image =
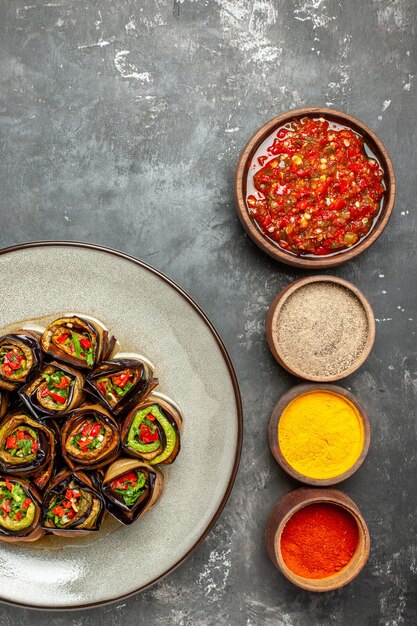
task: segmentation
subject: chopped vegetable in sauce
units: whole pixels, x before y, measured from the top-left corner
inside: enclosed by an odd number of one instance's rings
[[[326,255],[351,247],[369,232],[378,213],[384,190],[383,181],[384,173],[377,161],[366,154],[364,139],[348,128],[330,126],[328,121],[306,117],[292,122],[278,131],[266,155],[258,157],[258,163],[263,167],[254,174],[253,181],[258,197],[252,194],[247,197],[248,210],[252,219],[256,221],[262,232],[285,250],[298,254]]]

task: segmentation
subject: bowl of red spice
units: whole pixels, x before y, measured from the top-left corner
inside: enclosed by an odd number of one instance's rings
[[[348,114],[327,108],[302,108],[285,113],[264,124],[251,138],[244,149],[237,165],[235,184],[235,196],[237,213],[248,234],[259,247],[272,257],[289,265],[311,269],[337,266],[357,256],[372,245],[384,230],[393,210],[396,184],[392,162],[382,142],[366,125]]]
[[[336,489],[300,488],[284,496],[274,507],[267,521],[265,532],[266,549],[275,567],[294,584],[309,591],[322,592],[334,590],[351,582],[360,572],[366,564],[370,550],[370,535],[365,521],[355,503],[344,493]]]

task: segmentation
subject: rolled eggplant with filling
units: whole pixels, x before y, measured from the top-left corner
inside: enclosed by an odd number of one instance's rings
[[[0,338],[0,388],[12,391],[16,390],[25,383],[29,381],[40,366],[43,360],[39,334],[33,331],[20,330],[15,333],[7,334]]]
[[[87,377],[87,391],[107,407],[109,411],[116,415],[123,411],[127,410],[134,404],[140,401],[158,385],[158,379],[153,377],[153,372],[148,364],[137,359],[129,358],[120,358],[100,363]]]
[[[52,476],[54,470],[55,452],[55,442],[57,435],[54,429],[50,428],[22,412],[6,416],[0,425],[0,471],[6,474],[12,474],[16,476],[30,477],[39,489],[43,489]]]
[[[120,447],[120,436],[118,426],[114,418],[104,408],[97,404],[88,404],[77,409],[70,414],[61,431],[61,442],[62,456],[70,468],[80,467],[91,470],[99,468],[109,464],[117,457]]]
[[[59,360],[81,368],[92,369],[101,361],[109,357],[115,345],[115,338],[109,335],[109,331],[96,321],[78,316],[59,318],[48,326],[42,336],[41,344],[44,351]]]
[[[151,393],[144,401],[136,405],[125,418],[121,431],[123,449],[128,455],[145,460],[151,465],[172,463],[178,455],[180,448],[180,432],[182,425],[181,415],[177,408],[168,400]]]
[[[107,510],[123,524],[128,525],[146,513],[155,503],[162,493],[164,481],[162,471],[138,460],[130,459],[118,459],[107,469],[102,486],[102,491],[105,497]]]
[[[8,394],[5,390],[0,388],[0,418],[1,420],[6,413],[8,408],[9,402]]]
[[[0,475],[0,541],[9,542],[25,542],[36,541],[45,534],[41,526],[41,499],[39,494],[35,487],[28,481],[19,477],[13,476]]]
[[[70,411],[78,407],[84,398],[83,389],[85,378],[81,372],[66,365],[53,361],[41,370],[34,380],[19,390],[20,397],[34,416],[40,419],[55,418],[59,418],[65,415]]]
[[[42,526],[44,530],[59,536],[76,536],[99,530],[105,510],[104,500],[100,493],[95,489],[91,480],[83,471],[76,471],[72,472],[64,470],[56,476],[45,494],[42,506]]]

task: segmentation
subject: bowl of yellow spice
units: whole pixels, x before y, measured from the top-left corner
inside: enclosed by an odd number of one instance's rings
[[[272,414],[269,425],[269,444],[273,455],[281,467],[294,478],[308,485],[321,486],[333,485],[350,477],[362,464],[367,454],[370,443],[370,429],[369,420],[365,409],[355,396],[342,387],[326,384],[301,384],[294,387],[280,398]]]

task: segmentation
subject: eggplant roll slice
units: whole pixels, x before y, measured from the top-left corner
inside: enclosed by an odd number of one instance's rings
[[[15,390],[32,378],[34,373],[42,363],[42,352],[40,342],[40,335],[32,331],[22,330],[15,333],[5,335],[0,338],[0,388],[11,391]]]
[[[24,542],[35,541],[45,534],[40,525],[41,515],[41,499],[39,494],[35,487],[28,481],[19,477],[11,477],[0,474],[0,541],[11,542]]]
[[[104,499],[94,487],[90,478],[82,471],[73,472],[64,470],[55,477],[45,495],[42,507],[42,527],[53,534],[65,536],[75,536],[98,530],[105,511]]]
[[[108,468],[103,481],[102,490],[105,497],[107,510],[115,517],[124,524],[129,524],[145,514],[155,503],[162,493],[164,481],[162,472],[156,468],[134,459],[119,459]]]
[[[101,363],[87,376],[87,391],[94,396],[97,400],[105,405],[113,414],[117,415],[122,411],[127,410],[134,404],[142,399],[156,387],[158,383],[158,379],[153,377],[153,373],[150,367],[145,363],[137,359],[121,359],[123,358],[106,361]]]
[[[178,455],[180,448],[180,432],[182,424],[182,419],[178,410],[166,399],[151,394],[142,402],[136,405],[126,418],[122,427],[122,445],[125,452],[131,456],[146,460],[150,465],[172,463]]]
[[[96,469],[112,462],[119,453],[120,445],[120,436],[118,426],[115,420],[104,408],[97,404],[88,404],[77,409],[70,414],[61,431],[61,445],[63,458],[71,469],[82,467],[86,469]]]
[[[71,410],[77,408],[83,399],[83,388],[85,379],[82,373],[66,365],[54,361],[45,367],[33,381],[23,387],[19,392],[20,397],[34,416],[41,419],[52,418],[58,418],[66,414]]]
[[[80,316],[59,318],[48,326],[42,336],[41,343],[43,350],[57,359],[78,367],[93,369],[100,361],[109,357],[115,345],[115,339],[109,335],[108,331],[98,323]]]
[[[30,477],[41,490],[50,479],[54,468],[56,432],[24,413],[18,413],[6,417],[0,425],[0,469],[3,473]]]
[[[5,390],[0,388],[0,419],[2,419],[6,413],[8,408],[9,402],[8,394]]]

